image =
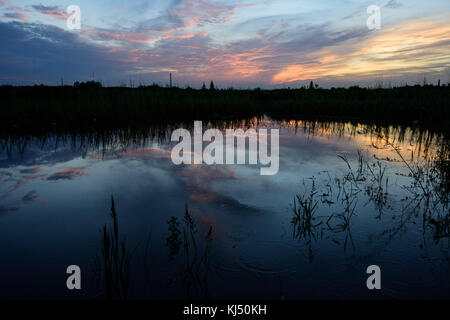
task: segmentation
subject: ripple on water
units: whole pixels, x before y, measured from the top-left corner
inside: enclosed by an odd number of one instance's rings
[[[291,273],[310,273],[308,259],[307,250],[290,244],[286,242],[278,241],[265,241],[251,240],[253,241],[242,242],[237,245],[231,247],[228,251],[226,260],[222,263],[221,268],[230,271],[245,271],[265,275],[271,275]]]

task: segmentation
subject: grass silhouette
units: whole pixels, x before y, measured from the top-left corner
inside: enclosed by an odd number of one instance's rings
[[[111,197],[111,211],[110,215],[113,221],[113,226],[108,228],[106,224],[102,227],[102,241],[101,254],[96,256],[95,261],[95,265],[96,275],[99,280],[103,282],[104,286],[104,291],[100,297],[106,300],[123,300],[127,299],[130,285],[129,268],[132,255],[127,248],[125,240],[120,241],[118,225],[118,220],[113,197]]]
[[[343,120],[359,119],[364,122],[390,124],[412,123],[447,130],[450,113],[450,86],[419,85],[388,88],[362,88],[358,87],[325,89],[314,87],[307,88],[266,90],[260,89],[249,90],[219,89],[211,83],[210,90],[183,89],[175,87],[161,87],[156,84],[134,88],[122,87],[103,87],[97,82],[89,82],[66,86],[53,87],[43,86],[18,87],[8,86],[0,86],[0,94],[3,100],[1,110],[0,125],[2,133],[14,131],[48,130],[57,128],[74,129],[137,126],[158,123],[172,123],[176,121],[240,119],[267,116],[279,120],[289,119],[320,120],[338,119]]]

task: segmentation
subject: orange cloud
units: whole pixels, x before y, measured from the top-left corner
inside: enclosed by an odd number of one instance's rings
[[[190,208],[190,212],[193,217],[199,219],[201,224],[200,223],[201,228],[205,231],[209,231],[210,227],[212,227],[216,236],[219,230],[221,231],[217,223],[216,216],[214,213],[206,212],[204,212],[195,207],[191,207],[193,208]]]
[[[285,68],[280,72],[275,75],[272,80],[273,83],[279,83],[296,81],[303,80],[316,79],[327,75],[327,70],[328,70],[325,66],[317,65],[319,66],[297,65],[293,65]]]
[[[445,67],[450,66],[450,53],[449,49],[450,33],[450,26],[448,22],[450,18],[450,14],[445,14],[424,18],[407,22],[374,32],[372,36],[363,41],[349,40],[338,47],[330,47],[323,51],[311,53],[311,57],[326,54],[326,56],[313,63],[289,65],[273,76],[272,84],[329,77],[349,76],[364,77],[382,73],[391,75],[431,71],[442,71]],[[342,54],[342,48],[349,48]]]
[[[190,200],[191,200],[199,202],[211,202],[215,200],[216,199],[216,195],[215,194],[201,193],[193,193],[189,195]]]
[[[85,167],[80,167],[78,168],[70,168],[60,171],[57,172],[51,175],[46,179],[49,180],[55,181],[59,180],[71,180],[75,177],[79,176],[86,175],[85,171],[89,168]]]
[[[42,14],[53,18],[60,19],[65,19],[69,16],[68,15],[65,11],[56,6],[55,6],[34,5],[33,4],[32,8],[38,12]]]
[[[20,170],[20,173],[25,174],[32,174],[39,173],[41,170],[41,166],[36,166],[38,167],[33,167]]]
[[[23,186],[34,180],[35,180],[44,176],[45,175],[29,175],[17,181],[13,187],[7,192],[6,196],[10,196],[14,195],[17,190]]]
[[[265,65],[265,62],[261,59],[273,57],[273,53],[270,47],[266,46],[262,48],[252,49],[246,52],[231,54],[224,54],[218,55],[210,59],[209,62],[210,68],[214,70],[221,70],[221,76],[224,78],[232,79],[237,77],[244,78],[252,77],[268,70]]]

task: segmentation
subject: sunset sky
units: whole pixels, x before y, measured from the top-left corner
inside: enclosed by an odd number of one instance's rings
[[[0,84],[59,84],[62,78],[65,84],[95,79],[110,86],[133,83],[151,84],[153,81],[165,86],[172,72],[175,85],[198,87],[204,82],[214,81],[218,87],[295,87],[313,80],[323,86],[376,85],[380,83],[407,84],[422,83],[425,77],[429,83],[439,80],[445,83],[450,81],[450,0],[402,0],[364,1],[346,0],[342,1],[320,0],[226,0],[146,0],[46,1],[36,2],[32,0],[16,1],[0,0]],[[81,30],[68,30],[66,7],[77,4],[81,9]],[[369,15],[366,11],[369,4],[381,7],[381,30],[369,30],[366,24]]]

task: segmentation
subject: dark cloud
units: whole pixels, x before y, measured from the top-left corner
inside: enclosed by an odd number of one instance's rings
[[[358,53],[358,46],[377,34],[369,31],[364,22],[353,27],[344,26],[336,22],[317,24],[298,23],[299,14],[275,15],[245,19],[239,23],[228,23],[239,8],[249,5],[222,3],[210,0],[174,0],[167,4],[167,9],[160,11],[151,19],[135,19],[141,13],[151,9],[151,4],[144,2],[134,3],[123,21],[128,23],[104,24],[103,28],[84,26],[82,30],[70,32],[58,27],[37,23],[29,23],[10,12],[10,19],[19,21],[0,22],[0,84],[33,84],[38,83],[59,84],[62,78],[66,84],[93,79],[102,81],[105,86],[131,82],[148,84],[155,82],[162,84],[167,83],[168,73],[172,71],[175,82],[182,86],[187,84],[196,87],[212,79],[221,87],[233,86],[237,87],[270,86],[286,82],[272,79],[287,68],[300,65],[309,68],[326,65],[327,69],[318,75],[323,77],[343,57],[348,57],[351,51]],[[65,12],[57,6],[34,5],[25,7],[34,12],[62,17]],[[221,30],[215,38],[218,27],[224,25],[232,35],[232,39],[219,39],[226,36]],[[385,7],[396,8],[401,5],[397,0],[390,0]],[[365,6],[354,12],[365,14]],[[234,38],[234,34],[247,36]]]
[[[294,31],[298,36],[293,38],[295,39],[278,45],[279,52],[288,52],[292,53],[297,52],[302,52],[304,53],[317,51],[323,48],[338,45],[348,40],[361,38],[362,39],[369,34],[369,30],[363,26],[362,28],[339,31],[333,30],[333,26],[327,24],[317,25],[318,26],[308,25],[301,26]]]
[[[404,5],[396,0],[391,0],[383,7],[388,8],[395,9],[400,7]]]
[[[78,80],[87,80],[92,73],[101,77],[117,79],[117,74],[122,75],[127,73],[131,66],[126,62],[127,54],[122,50],[115,51],[110,48],[98,46],[83,41],[77,33],[69,32],[53,26],[32,23],[0,22],[0,41],[2,45],[0,49],[0,79],[5,82],[9,79],[15,79],[19,82],[44,83],[59,83],[61,78],[67,79],[66,83]]]
[[[27,21],[27,17],[23,13],[15,12],[8,12],[4,14],[3,13],[3,17],[8,19],[12,19],[19,20],[25,22]]]
[[[88,169],[85,167],[81,167],[79,168],[71,168],[60,171],[53,174],[48,177],[47,180],[53,181],[62,180],[71,180],[76,177],[84,175],[86,175],[85,171]]]
[[[35,167],[33,168],[29,168],[20,170],[20,173],[27,174],[34,174],[40,172],[41,168],[42,167]]]
[[[25,202],[32,202],[36,200],[39,196],[37,192],[34,190],[33,190],[29,192],[21,199]]]
[[[33,5],[32,5],[31,7],[35,10],[42,14],[50,16],[57,18],[63,19],[67,18],[67,15],[65,11],[56,6]]]

